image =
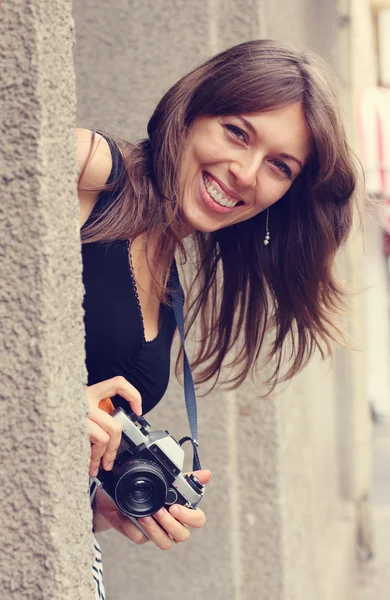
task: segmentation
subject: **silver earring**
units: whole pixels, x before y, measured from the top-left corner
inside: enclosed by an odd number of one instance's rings
[[[270,241],[269,222],[269,208],[267,208],[266,223],[266,230],[265,237],[263,241],[264,245],[268,245]]]

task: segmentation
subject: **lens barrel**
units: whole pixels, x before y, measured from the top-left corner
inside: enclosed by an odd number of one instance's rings
[[[114,499],[119,509],[128,516],[137,518],[149,516],[155,513],[164,505],[168,490],[166,480],[160,467],[151,461],[147,461],[138,459],[134,459],[119,466],[113,470],[112,475],[113,479]]]

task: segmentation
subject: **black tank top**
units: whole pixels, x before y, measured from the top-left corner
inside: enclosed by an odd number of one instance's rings
[[[151,341],[145,341],[142,314],[135,282],[129,262],[129,242],[125,240],[82,244],[83,280],[85,288],[84,305],[84,317],[86,336],[86,362],[89,385],[120,375],[126,378],[141,394],[143,415],[151,410],[161,399],[168,385],[170,368],[170,352],[176,324],[172,309],[168,306],[160,304],[160,328],[157,337]],[[118,149],[112,140],[106,138],[111,150],[113,165],[108,181],[112,182],[123,167],[122,158]],[[115,199],[115,192],[111,191],[101,192],[93,210],[84,226],[91,223],[103,207]],[[122,406],[125,410],[129,408],[129,403],[117,395],[112,399],[115,406]]]

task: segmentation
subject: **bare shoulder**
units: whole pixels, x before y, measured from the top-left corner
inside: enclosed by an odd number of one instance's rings
[[[97,200],[100,188],[104,186],[110,174],[112,166],[112,158],[110,148],[106,140],[99,134],[87,129],[76,129],[76,155],[77,167],[79,172],[78,193],[80,204],[80,227],[84,224],[88,218]]]

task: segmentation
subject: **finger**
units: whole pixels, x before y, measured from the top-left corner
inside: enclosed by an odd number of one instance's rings
[[[106,449],[107,445],[109,441],[109,435],[98,425],[94,422],[88,419],[88,425],[89,435],[91,443],[91,457],[89,474],[92,478],[97,475],[101,459]]]
[[[201,484],[206,485],[210,480],[212,476],[212,474],[209,470],[201,469],[203,470],[192,471],[193,475],[198,479]]]
[[[181,523],[172,516],[170,514],[165,508],[161,508],[153,517],[169,535],[177,543],[183,542],[187,540],[190,536],[190,531]]]
[[[111,397],[118,394],[130,403],[131,408],[139,417],[142,413],[142,399],[140,394],[136,388],[132,385],[122,376],[118,376],[113,378],[112,378],[87,387],[87,393],[91,406],[97,407],[100,401],[107,397]]]
[[[122,428],[120,423],[101,409],[95,408],[90,411],[89,420],[97,424],[109,436],[102,456],[102,464],[105,470],[109,470],[112,468],[121,439]]]
[[[111,526],[123,535],[127,537],[137,544],[142,544],[149,541],[147,537],[131,520],[120,512],[111,498],[110,498],[100,489],[98,489],[95,498],[95,503],[94,518],[101,517]]]
[[[204,512],[198,508],[194,509],[190,509],[180,505],[174,504],[169,508],[169,512],[175,519],[179,521],[183,524],[188,526],[192,528],[200,528],[205,525],[206,519]]]
[[[145,544],[146,542],[150,541],[148,537],[129,519],[123,515],[118,512],[118,518],[117,525],[114,527],[123,534],[136,544],[139,545]]]
[[[143,544],[149,541],[148,537],[129,519],[125,516],[121,514],[117,509],[108,515],[110,525],[120,533],[128,538],[136,544],[139,545]]]
[[[172,545],[172,540],[169,536],[160,526],[153,517],[149,516],[150,517],[140,518],[139,522],[147,534],[150,540],[154,542],[156,546],[163,550],[168,550]]]

